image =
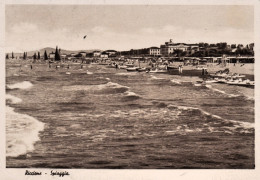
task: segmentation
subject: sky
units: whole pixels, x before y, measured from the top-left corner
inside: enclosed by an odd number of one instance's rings
[[[214,43],[221,42],[246,44],[254,42],[254,6],[236,5],[225,5],[214,6],[204,5],[195,5],[191,6],[183,5],[85,5],[6,5],[5,9],[5,44],[7,52],[21,52],[35,50],[46,47],[54,47],[59,46],[59,48],[69,50],[77,50],[98,49],[105,50],[109,49],[120,50],[126,50],[159,46],[170,39],[176,43],[197,43],[201,42]],[[83,39],[86,34],[87,38]]]

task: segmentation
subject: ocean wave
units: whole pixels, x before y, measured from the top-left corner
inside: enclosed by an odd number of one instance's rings
[[[173,79],[170,81],[176,84],[181,84],[181,82],[174,79]]]
[[[155,77],[157,76],[151,75],[151,79],[158,80],[162,80],[166,78]]]
[[[13,108],[8,106],[6,106],[6,147],[6,155],[10,157],[15,157],[20,155],[27,154],[26,153],[34,150],[34,143],[39,140],[39,132],[43,130],[44,128],[44,123],[43,123],[32,117],[28,115],[15,112]]]
[[[203,110],[199,108],[193,107],[183,106],[179,106],[170,104],[166,107],[169,109],[178,109],[182,111],[178,114],[178,116],[183,117],[188,117],[191,112],[193,116],[203,116],[206,118],[200,118],[200,120],[195,122],[194,120],[185,120],[181,119],[179,120],[183,121],[181,126],[179,126],[175,130],[171,130],[170,131],[165,133],[184,133],[195,132],[208,131],[212,133],[222,132],[230,134],[239,133],[241,133],[246,134],[244,133],[250,134],[254,132],[254,123],[231,120],[226,119],[214,114],[212,114]],[[193,124],[191,127],[188,126],[184,123]]]
[[[255,100],[255,98],[251,96],[246,96],[244,97],[248,100],[252,100],[251,101]]]
[[[10,100],[12,104],[16,104],[22,102],[22,99],[19,98],[9,94],[6,94],[6,100]]]
[[[200,110],[198,108],[186,106],[179,106],[171,104],[167,105],[167,108],[172,109],[177,109],[175,108],[182,110]]]
[[[109,82],[105,84],[93,85],[83,85],[65,86],[64,85],[63,90],[72,91],[82,91],[80,90],[87,91],[99,92],[110,93],[121,93],[126,92],[129,88],[129,87],[118,84],[118,83]]]
[[[229,97],[238,97],[242,95],[230,94],[225,92],[225,91],[217,89],[218,88],[214,88],[210,85],[205,85],[205,87],[206,87],[212,90],[212,91],[219,92],[219,93],[227,95]]]
[[[6,86],[10,89],[28,89],[32,87],[34,85],[29,81],[24,81],[22,82],[16,83],[14,84],[8,85]]]
[[[196,83],[195,82],[194,86],[202,86],[202,84]]]
[[[116,75],[128,76],[132,76],[137,75],[137,72],[127,72],[129,73],[125,72],[127,73],[116,73]]]
[[[128,101],[135,100],[141,98],[140,95],[139,95],[135,93],[130,91],[126,91],[124,94],[124,96],[122,100],[124,101]]]
[[[127,91],[126,94],[126,96],[138,96],[138,97],[140,96],[135,93],[130,91]]]
[[[86,74],[91,75],[93,74],[93,72],[87,71]]]

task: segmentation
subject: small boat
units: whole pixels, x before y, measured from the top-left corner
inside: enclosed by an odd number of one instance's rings
[[[167,66],[167,69],[170,70],[177,70],[178,68],[174,66]]]
[[[254,87],[254,83],[255,85],[254,81],[246,80],[243,81],[239,80],[230,80],[232,81],[227,81],[227,84],[230,85],[234,85],[248,87]]]
[[[207,83],[205,84],[215,83],[218,81],[214,79],[208,79],[206,80],[200,80],[195,82],[200,83]]]
[[[125,69],[128,71],[137,71],[138,67],[129,67]]]
[[[67,75],[70,75],[72,73],[70,72],[66,72]]]
[[[226,83],[228,81],[224,78],[217,78],[213,79],[216,80],[216,83]]]
[[[244,78],[246,76],[244,75],[243,75],[235,73],[236,74],[233,74],[229,77],[234,78]]]
[[[208,84],[211,83],[216,83],[217,81],[213,79],[211,80],[207,80],[204,82]]]
[[[228,74],[224,73],[218,73],[210,76],[218,78],[221,77],[219,78],[224,78],[228,77]]]
[[[139,72],[143,72],[148,70],[145,68],[138,68],[137,71]]]
[[[119,65],[119,67],[118,65],[119,69],[126,69],[128,67],[125,65]]]
[[[134,67],[134,64],[124,64],[128,67]]]
[[[152,73],[168,73],[168,71],[166,70],[156,69],[154,70],[147,71],[145,72]]]

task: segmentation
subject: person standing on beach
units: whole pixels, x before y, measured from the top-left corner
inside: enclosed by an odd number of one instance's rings
[[[32,64],[30,67],[31,67],[31,71],[33,67],[32,68]]]
[[[179,74],[182,74],[182,65],[179,65]]]

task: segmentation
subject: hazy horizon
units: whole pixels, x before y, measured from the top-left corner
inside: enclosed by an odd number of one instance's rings
[[[143,48],[154,46],[158,47],[171,39],[176,43],[197,43],[201,42],[210,43],[226,42],[229,44],[248,44],[254,42],[254,10],[253,6],[237,5],[221,5],[217,6],[201,5],[194,6],[178,5],[86,5],[6,5],[6,11],[5,44],[7,52],[15,52],[32,51],[48,47],[57,47],[67,50],[76,50],[99,49],[103,50],[114,49],[118,51]],[[86,39],[82,38],[87,35]]]

